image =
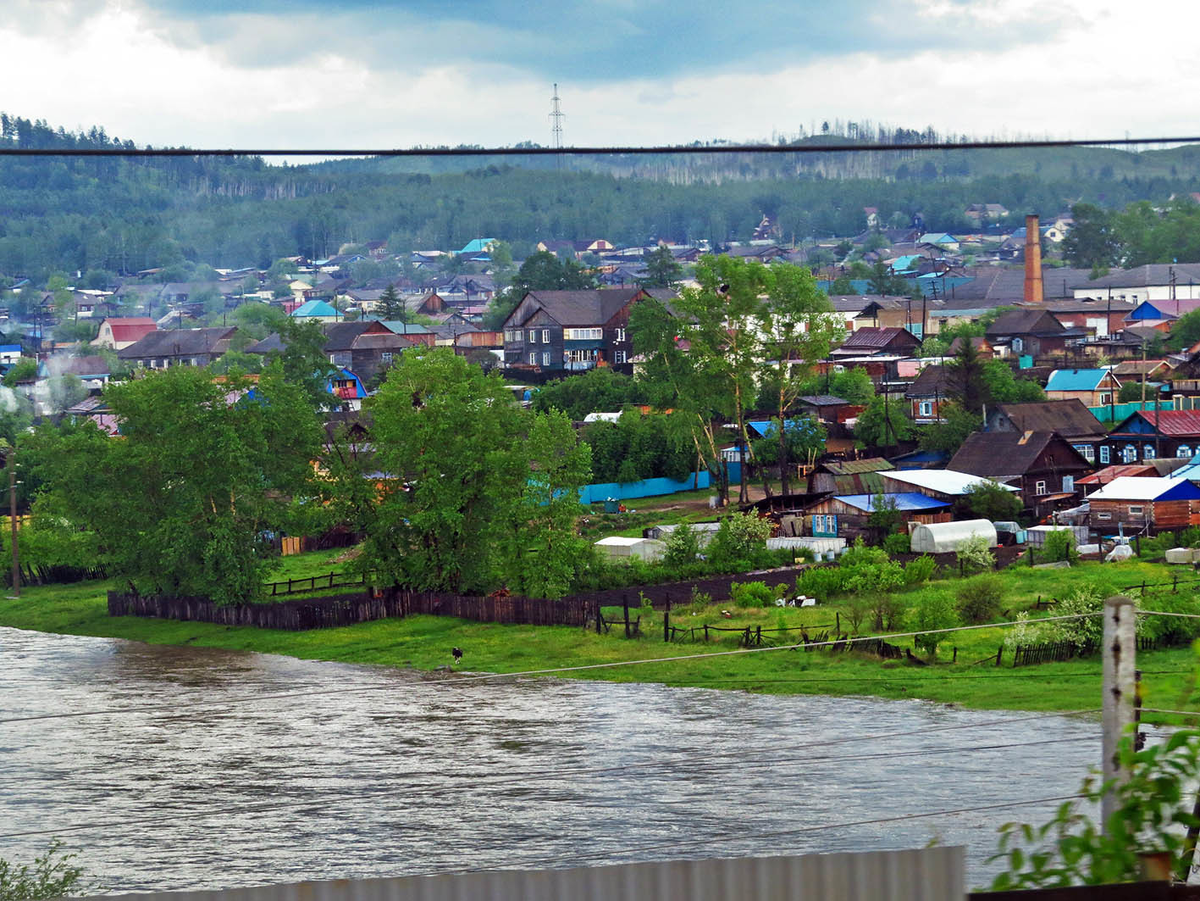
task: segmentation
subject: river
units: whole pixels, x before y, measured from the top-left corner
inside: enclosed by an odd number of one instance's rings
[[[933,841],[967,845],[970,881],[980,885],[995,869],[986,864],[1000,823],[1013,819],[1041,823],[1051,814],[1054,803],[906,819],[897,817],[1071,794],[1099,755],[1099,719],[972,711],[932,703],[734,692],[550,679],[430,682],[431,676],[382,668],[295,660],[284,657],[0,629],[0,793],[0,858],[29,862],[57,834],[74,851],[92,883],[109,892],[216,888],[313,879],[391,876],[497,867],[551,867],[679,858],[917,847]]]

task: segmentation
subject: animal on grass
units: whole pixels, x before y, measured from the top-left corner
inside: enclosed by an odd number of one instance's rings
[[[463,651],[458,647],[454,647],[452,650],[452,654],[455,665],[456,664],[460,663],[463,656]]]

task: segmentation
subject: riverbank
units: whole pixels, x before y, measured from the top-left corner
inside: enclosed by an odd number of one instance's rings
[[[105,582],[24,588],[20,600],[0,599],[0,625],[43,632],[120,638],[162,645],[189,645],[287,655],[300,658],[434,670],[452,663],[451,648],[460,647],[465,655],[457,669],[473,672],[515,673],[568,668],[561,676],[784,694],[864,695],[885,698],[917,698],[975,708],[1064,711],[1100,706],[1100,660],[1095,658],[1013,668],[1007,653],[998,667],[991,660],[1005,639],[1006,628],[992,627],[955,633],[942,644],[938,658],[926,667],[860,653],[779,649],[694,659],[641,663],[635,661],[739,650],[737,632],[710,632],[710,641],[664,643],[661,612],[641,610],[641,637],[627,640],[620,625],[605,634],[571,627],[510,626],[428,616],[379,621],[341,628],[297,633],[107,615]],[[1031,609],[1038,598],[1063,597],[1085,582],[1106,595],[1143,580],[1152,583],[1171,579],[1166,566],[1141,561],[1116,565],[1085,564],[1068,570],[1013,567],[1001,573],[1010,613]],[[712,606],[675,609],[671,623],[680,629],[707,624],[727,629],[762,628],[770,641],[772,629],[805,626],[815,635],[841,618],[844,627],[850,609],[844,600],[809,608],[735,608],[721,600]],[[1176,709],[1198,704],[1188,681],[1196,667],[1196,654],[1188,648],[1139,653],[1148,706]],[[288,571],[297,576],[327,571],[334,553],[289,559]],[[963,580],[948,578],[900,594],[909,601],[934,592],[952,596]],[[572,671],[568,669],[616,663],[628,665]],[[797,640],[794,632],[773,639],[781,643]],[[912,647],[909,639],[895,639],[894,645]],[[874,634],[865,622],[859,632]]]

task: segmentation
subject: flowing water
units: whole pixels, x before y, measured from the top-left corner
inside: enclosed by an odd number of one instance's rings
[[[980,885],[989,875],[997,825],[1010,819],[1044,822],[1055,804],[902,819],[897,817],[1071,794],[1099,755],[1099,720],[964,710],[922,702],[792,696],[550,679],[430,683],[430,676],[380,668],[294,660],[284,657],[0,629],[0,721],[0,786],[0,858],[29,862],[57,834],[78,856],[91,881],[108,891],[216,888],[315,879],[391,876],[497,867],[537,868],[709,856],[736,856],[925,846],[929,841],[967,845],[970,880]]]

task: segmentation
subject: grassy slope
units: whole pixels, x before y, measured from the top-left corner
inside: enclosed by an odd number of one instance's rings
[[[512,672],[737,650],[737,636],[731,632],[710,643],[663,644],[661,614],[643,614],[643,638],[627,642],[617,631],[601,636],[580,629],[496,625],[425,616],[302,633],[107,616],[104,595],[108,582],[27,588],[19,601],[0,600],[0,625],[58,633],[114,637],[164,644],[187,644],[290,655],[294,657],[431,669],[450,662],[450,649],[457,645],[466,651],[463,669],[478,672]],[[803,693],[927,699],[972,707],[1038,710],[1068,710],[1099,707],[1100,665],[1096,659],[1018,668],[970,664],[996,653],[1006,631],[1002,627],[955,633],[933,666],[918,667],[863,655],[790,649],[589,671],[575,674],[581,677],[779,693]],[[1094,583],[1106,594],[1142,580],[1162,581],[1167,570],[1161,565],[1140,562],[1118,565],[1088,565],[1073,570],[1009,569],[1004,574],[1011,609],[1025,609],[1038,598],[1063,596],[1083,579]],[[673,624],[776,627],[833,623],[835,610],[845,616],[845,608],[836,602],[807,609],[732,609],[731,619],[721,617],[721,604],[704,610],[675,610]],[[1148,707],[1196,706],[1199,695],[1186,696],[1187,677],[1195,668],[1195,654],[1188,649],[1140,654]],[[287,570],[296,575],[328,571],[334,552],[287,559]],[[925,585],[916,591],[953,593],[961,582],[955,579]],[[958,647],[958,664],[949,664],[953,645]]]

